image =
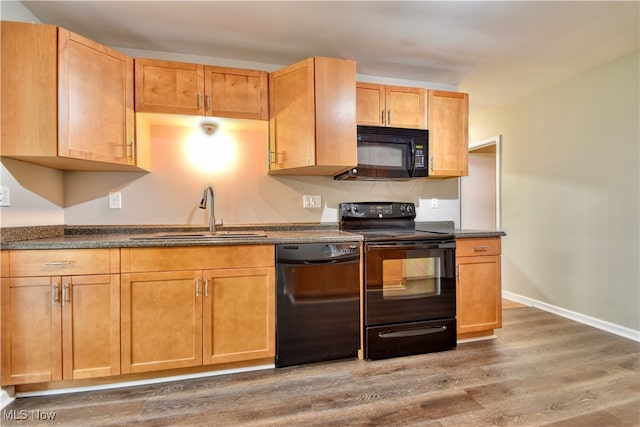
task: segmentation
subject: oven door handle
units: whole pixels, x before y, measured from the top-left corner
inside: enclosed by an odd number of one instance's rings
[[[398,331],[383,331],[378,333],[379,338],[391,338],[408,337],[425,335],[443,332],[447,330],[447,326],[443,325],[441,326],[435,326],[420,328],[410,329]]]
[[[408,244],[404,242],[390,243],[380,243],[370,244],[366,245],[367,250],[375,249],[392,249],[409,250],[432,249],[455,249],[455,241],[448,242],[444,242],[430,243],[420,242],[413,244]]]

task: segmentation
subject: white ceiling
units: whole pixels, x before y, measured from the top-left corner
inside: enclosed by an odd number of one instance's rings
[[[358,74],[418,81],[454,84],[470,92],[473,108],[508,102],[515,97],[523,96],[637,50],[639,46],[640,2],[524,1],[285,1],[26,1],[22,4],[42,22],[59,25],[109,46],[170,52],[281,65],[287,65],[311,56],[328,56],[356,59]]]

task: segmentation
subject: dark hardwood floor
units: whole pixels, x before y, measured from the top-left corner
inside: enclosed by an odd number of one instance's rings
[[[52,425],[75,426],[116,426],[131,425],[154,426],[395,426],[640,426],[640,344],[533,308],[516,308],[504,311],[504,328],[497,331],[498,339],[461,344],[453,351],[378,361],[361,361],[353,360],[261,371],[97,392],[17,399],[3,411],[2,426]],[[55,413],[55,421],[37,421],[50,413]],[[25,420],[8,420],[11,416],[27,415]]]

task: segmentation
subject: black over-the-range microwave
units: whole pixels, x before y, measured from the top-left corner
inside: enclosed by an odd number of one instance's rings
[[[414,178],[424,177],[428,176],[428,129],[414,129],[371,126],[357,126],[357,167],[348,170],[334,177],[337,180],[406,180]]]

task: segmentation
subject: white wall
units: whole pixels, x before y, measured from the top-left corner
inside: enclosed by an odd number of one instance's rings
[[[468,165],[468,169],[469,175],[461,178],[460,182],[461,202],[461,226],[465,229],[474,229],[489,230],[497,228],[496,191],[496,154],[494,145],[492,153],[488,152],[469,152]]]
[[[156,124],[151,126],[152,170],[150,174],[102,172],[65,172],[65,223],[70,224],[189,224],[203,225],[207,223],[207,212],[197,209],[205,184],[211,184],[215,191],[216,218],[228,224],[309,222],[336,222],[338,204],[345,201],[378,200],[411,201],[420,204],[420,199],[437,197],[441,200],[439,209],[425,208],[426,202],[418,210],[421,220],[459,220],[457,179],[439,181],[417,180],[406,182],[355,182],[335,181],[330,177],[271,176],[267,174],[267,142],[268,124],[264,121],[232,121],[216,119],[220,126],[215,134],[204,141],[204,147],[213,150],[210,154],[196,156],[198,161],[220,159],[226,154],[216,150],[227,144],[235,151],[235,159],[199,168],[197,162],[185,152],[193,126],[178,126],[179,116],[147,115]],[[323,209],[303,209],[302,194],[322,195]],[[108,209],[107,193],[116,190],[122,193],[122,210]],[[181,121],[192,121],[190,117]]]
[[[509,105],[470,116],[471,140],[479,140],[502,133],[502,225],[508,236],[503,240],[503,288],[507,291],[635,330],[640,330],[640,226],[640,204],[639,57],[636,53],[595,69]]]

